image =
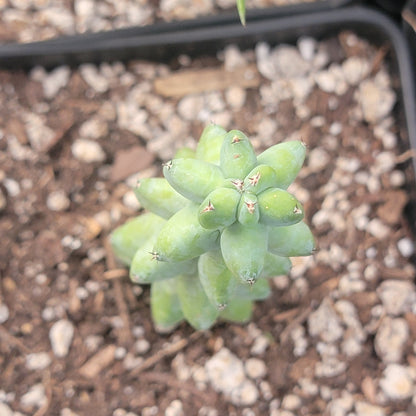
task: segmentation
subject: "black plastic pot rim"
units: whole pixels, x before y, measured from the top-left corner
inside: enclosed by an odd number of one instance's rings
[[[273,17],[267,16],[267,10],[261,10],[243,28],[236,18],[212,16],[198,20],[162,24],[152,28],[140,28],[64,38],[56,40],[29,44],[7,45],[0,47],[0,66],[31,66],[36,65],[53,66],[65,64],[73,64],[131,59],[165,60],[172,56],[187,53],[192,55],[205,53],[209,50],[218,50],[228,44],[235,43],[244,47],[252,46],[259,41],[264,40],[276,43],[293,41],[304,34],[320,38],[324,34],[333,33],[343,29],[354,29],[371,37],[375,37],[391,43],[401,81],[402,98],[409,140],[412,147],[416,149],[416,105],[414,75],[408,44],[399,27],[383,13],[361,6],[350,6],[326,10],[310,7],[316,12],[303,14],[297,13],[282,16],[281,11],[277,7]],[[335,5],[345,3],[349,0],[336,0]]]

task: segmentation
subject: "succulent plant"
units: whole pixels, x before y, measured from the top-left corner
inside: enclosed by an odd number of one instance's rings
[[[299,141],[282,142],[269,148],[257,156],[250,141],[245,134],[237,130],[227,131],[213,123],[204,129],[195,151],[187,149],[179,151],[175,158],[163,165],[164,178],[145,178],[138,183],[135,193],[145,212],[116,229],[111,235],[111,243],[116,256],[130,268],[130,278],[134,283],[151,285],[151,311],[156,328],[160,331],[169,331],[185,319],[196,329],[208,329],[218,318],[241,323],[250,319],[254,300],[266,299],[270,293],[268,277],[289,273],[291,266],[289,257],[310,255],[314,249],[314,239],[308,226],[303,222],[304,212],[302,205],[287,189],[299,172],[305,157],[305,145]]]

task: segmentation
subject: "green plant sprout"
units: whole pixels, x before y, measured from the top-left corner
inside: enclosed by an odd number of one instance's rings
[[[130,278],[134,283],[151,285],[151,313],[157,330],[168,332],[185,319],[196,329],[208,329],[219,319],[237,322],[247,322],[251,317],[253,301],[265,299],[271,294],[268,278],[288,273],[292,265],[289,257],[310,255],[314,251],[315,241],[309,228],[303,220],[304,212],[302,205],[287,189],[294,180],[304,161],[306,149],[301,141],[282,142],[269,148],[257,156],[251,143],[245,134],[237,130],[226,131],[218,125],[212,124],[204,129],[195,151],[183,149],[170,161],[163,165],[164,178],[145,178],[138,183],[135,193],[145,212],[116,229],[111,235],[110,239],[115,255],[130,268]]]
[[[236,0],[236,4],[240,20],[242,25],[245,26],[246,22],[245,13],[246,13],[245,4],[245,0]]]

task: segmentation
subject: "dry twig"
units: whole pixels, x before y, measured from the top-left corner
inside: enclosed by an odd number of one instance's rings
[[[135,368],[131,371],[131,375],[137,375],[143,372],[143,371],[152,367],[161,360],[166,357],[174,354],[180,351],[186,347],[190,342],[195,340],[199,338],[204,332],[199,331],[194,333],[187,339],[181,339],[173,343],[169,344],[164,348],[160,350],[158,350],[155,354],[144,360],[142,364]]]
[[[122,286],[121,281],[116,278],[113,282],[113,287],[114,291],[115,299],[119,313],[123,323],[123,326],[117,332],[118,340],[120,345],[127,345],[131,341],[132,335],[130,329],[130,320],[128,308],[124,298]],[[116,269],[116,263],[115,259],[110,243],[109,239],[106,239],[104,243],[104,247],[106,251],[106,255],[107,267],[110,271]]]

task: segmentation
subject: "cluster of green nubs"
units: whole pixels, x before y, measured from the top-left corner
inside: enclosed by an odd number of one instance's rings
[[[136,196],[146,212],[116,229],[110,237],[115,254],[130,267],[130,277],[134,283],[151,284],[151,310],[156,329],[168,332],[184,319],[197,329],[207,329],[218,319],[240,322],[249,321],[254,301],[267,298],[270,293],[268,278],[288,273],[291,267],[290,257],[310,255],[314,248],[314,239],[308,226],[303,222],[304,212],[301,203],[286,190],[299,172],[305,157],[305,145],[299,141],[282,142],[269,148],[257,156],[249,139],[239,130],[226,131],[213,123],[204,129],[195,151],[184,149],[163,166],[164,178],[149,178],[141,180],[135,190]]]

